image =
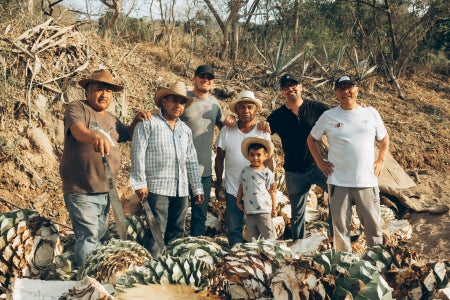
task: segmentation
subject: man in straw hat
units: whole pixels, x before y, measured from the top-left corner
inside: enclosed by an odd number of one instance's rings
[[[232,127],[226,126],[221,129],[216,142],[217,148],[217,152],[215,162],[215,170],[217,178],[216,185],[216,198],[222,190],[222,178],[225,166],[225,182],[226,214],[226,222],[228,231],[227,236],[231,248],[234,244],[243,242],[242,229],[243,231],[243,212],[236,206],[236,199],[239,186],[239,180],[241,172],[248,162],[241,152],[241,144],[244,138],[258,136],[270,141],[270,134],[262,131],[257,128],[255,120],[255,116],[262,105],[261,101],[255,97],[254,93],[250,91],[242,91],[238,95],[230,104],[231,111],[237,114],[238,118],[237,124]],[[270,159],[264,163],[273,170],[273,161]]]
[[[273,223],[272,218],[277,216],[276,201],[276,185],[274,182],[274,175],[272,171],[264,165],[264,162],[273,155],[274,149],[272,142],[260,137],[247,137],[242,141],[241,148],[242,155],[251,163],[242,170],[240,177],[240,183],[237,195],[236,204],[238,208],[246,214],[246,239],[251,241],[253,238],[258,239],[260,236],[265,239],[276,239],[276,236]]]
[[[159,113],[150,120],[138,124],[134,132],[131,150],[131,162],[130,183],[138,198],[142,201],[148,201],[158,223],[166,244],[184,235],[186,214],[188,208],[189,186],[196,203],[204,202],[204,196],[197,157],[192,138],[192,130],[179,118],[187,107],[192,104],[192,98],[187,97],[186,88],[183,82],[173,82],[168,88],[159,88],[155,95],[155,103],[160,109]],[[156,244],[154,238],[149,238],[149,249],[153,257],[157,257],[161,250]]]
[[[102,156],[107,155],[113,177],[117,176],[120,166],[120,152],[118,143],[130,140],[134,127],[138,121],[148,119],[150,113],[144,112],[138,112],[131,125],[127,126],[110,113],[106,111],[112,102],[113,93],[123,90],[122,86],[115,83],[109,71],[105,70],[97,70],[92,73],[90,77],[79,81],[79,85],[85,90],[86,100],[77,100],[69,103],[64,113],[64,149],[60,165],[60,173],[63,184],[64,200],[71,219],[76,238],[75,247],[75,263],[77,267],[81,266],[89,253],[96,248],[98,243],[105,235],[108,223],[109,203],[109,196],[102,161]]]

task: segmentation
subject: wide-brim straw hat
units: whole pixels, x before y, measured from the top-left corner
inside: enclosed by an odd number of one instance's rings
[[[171,95],[181,97],[185,99],[186,99],[185,109],[186,108],[193,102],[193,99],[187,96],[187,91],[186,87],[184,83],[180,81],[179,81],[169,84],[169,87],[159,87],[155,95],[155,99],[154,100],[157,107],[161,108],[162,106],[162,99],[167,96]]]
[[[236,106],[239,102],[248,101],[253,103],[259,108],[263,107],[262,106],[262,101],[256,98],[253,92],[249,91],[243,91],[238,94],[237,98],[233,100],[230,104],[230,110],[235,113],[237,113],[236,110]]]
[[[89,83],[101,83],[109,85],[113,88],[113,90],[117,92],[121,91],[125,88],[124,87],[115,83],[114,82],[111,73],[107,70],[101,69],[103,70],[98,70],[93,72],[89,78],[83,79],[79,81],[78,82],[79,85],[85,89]]]
[[[268,158],[272,157],[274,153],[274,147],[273,143],[269,140],[265,139],[261,137],[247,137],[242,141],[241,146],[241,151],[243,155],[247,160],[248,158],[248,149],[250,145],[255,144],[260,144],[264,146],[268,154]]]

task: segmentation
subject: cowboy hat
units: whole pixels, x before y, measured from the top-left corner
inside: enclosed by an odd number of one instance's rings
[[[155,99],[154,99],[156,106],[160,107],[161,109],[162,105],[162,99],[167,96],[171,95],[181,97],[185,99],[186,99],[185,109],[186,108],[193,102],[193,99],[187,96],[187,91],[186,87],[184,83],[180,81],[170,83],[168,88],[164,87],[159,87],[155,95]]]
[[[268,158],[272,157],[274,153],[274,147],[273,143],[269,140],[265,139],[261,137],[247,137],[242,141],[241,146],[241,151],[243,155],[247,160],[248,158],[249,146],[253,144],[261,144],[266,150],[268,154]]]
[[[113,81],[111,73],[107,70],[101,69],[102,70],[97,70],[95,71],[91,74],[90,78],[83,79],[79,81],[78,82],[79,85],[85,89],[89,83],[103,83],[111,86],[115,92],[123,91],[124,87],[123,86],[115,84]]]
[[[240,102],[244,101],[248,101],[253,103],[259,108],[263,107],[262,106],[262,104],[261,100],[257,99],[252,91],[243,91],[238,94],[237,98],[233,100],[230,104],[230,110],[233,112],[237,113],[236,110],[236,105]]]

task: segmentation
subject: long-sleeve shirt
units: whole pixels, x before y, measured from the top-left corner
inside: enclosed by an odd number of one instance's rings
[[[176,197],[175,196],[183,197],[189,195],[189,184],[191,188],[193,196],[203,194],[198,162],[196,153],[192,139],[192,133],[188,126],[178,118],[173,130],[163,117],[161,111],[149,121],[138,122],[134,131],[131,148],[131,164],[130,181],[133,191],[147,187],[149,192],[161,195]]]

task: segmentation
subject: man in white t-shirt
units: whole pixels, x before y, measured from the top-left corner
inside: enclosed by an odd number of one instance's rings
[[[368,247],[383,243],[382,232],[380,224],[380,203],[378,185],[378,177],[382,170],[389,146],[389,136],[378,111],[371,107],[361,107],[356,103],[359,90],[355,79],[347,75],[343,75],[335,83],[335,95],[340,105],[323,113],[312,129],[307,141],[312,155],[318,167],[328,179],[330,198],[330,205],[334,234],[334,249],[343,251],[351,252],[350,231],[351,207],[355,203],[357,212],[363,226]],[[329,151],[327,160],[322,157],[317,142],[321,139],[322,135],[326,135],[329,145]],[[375,138],[379,141],[379,153],[376,161],[374,144]]]
[[[243,238],[242,234],[244,218],[243,213],[236,205],[236,199],[239,186],[240,175],[245,166],[249,166],[249,161],[241,154],[241,144],[244,138],[258,136],[270,140],[270,133],[266,133],[258,129],[255,121],[255,117],[262,104],[260,100],[256,98],[253,92],[249,91],[244,91],[239,93],[237,99],[233,100],[230,105],[231,111],[236,113],[238,117],[238,121],[236,125],[232,127],[225,126],[221,130],[216,141],[217,151],[215,162],[215,171],[217,179],[216,184],[216,198],[223,189],[222,180],[223,173],[225,169],[225,181],[226,215],[227,235],[230,246],[231,247],[237,243],[243,243]],[[273,172],[273,159],[268,159],[266,164]]]

